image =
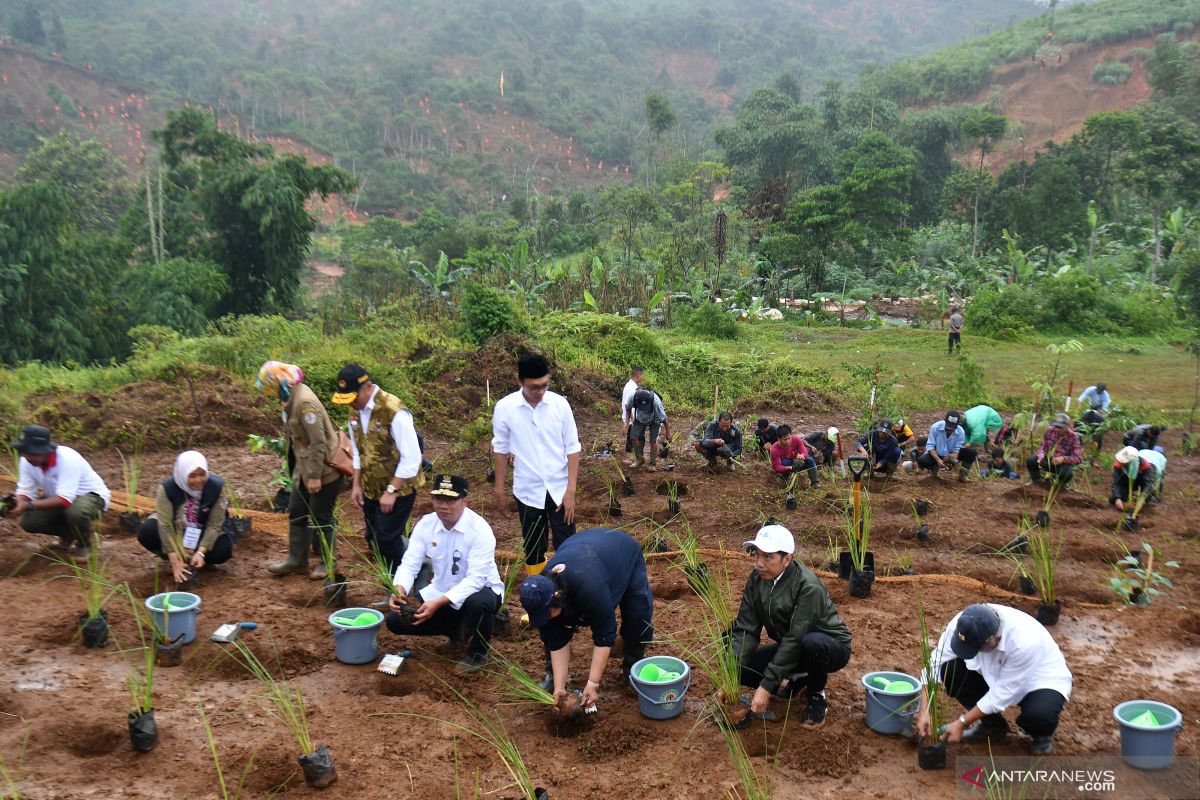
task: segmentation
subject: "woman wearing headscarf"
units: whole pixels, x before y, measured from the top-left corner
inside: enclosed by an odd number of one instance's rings
[[[181,582],[190,577],[192,570],[228,561],[232,555],[232,537],[226,528],[228,497],[223,479],[209,473],[206,458],[198,451],[190,450],[177,455],[172,475],[161,483],[157,492],[155,513],[146,519],[138,533],[139,543],[148,550],[169,560],[174,580]]]
[[[303,371],[298,366],[269,360],[259,369],[257,385],[266,395],[276,397],[283,405],[283,420],[288,444],[287,465],[293,484],[289,506],[289,548],[286,560],[269,566],[269,571],[280,576],[308,571],[308,555],[316,533],[318,541],[333,542],[335,501],[343,486],[343,475],[331,465],[338,443],[338,435],[322,403],[305,383]],[[323,570],[319,568],[309,575],[314,579],[323,577]]]

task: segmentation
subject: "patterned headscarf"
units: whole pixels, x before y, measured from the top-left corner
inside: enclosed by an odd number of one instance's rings
[[[294,365],[276,361],[268,361],[263,364],[258,371],[257,386],[266,395],[277,394],[280,401],[286,403],[291,397],[292,387],[304,380],[304,374],[302,369]]]

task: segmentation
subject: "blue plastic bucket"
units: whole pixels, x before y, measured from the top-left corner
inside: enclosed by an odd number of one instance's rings
[[[1114,710],[1114,716],[1119,725],[1121,742],[1121,753],[1124,760],[1133,767],[1150,770],[1166,768],[1173,763],[1175,755],[1175,739],[1182,726],[1182,715],[1176,708],[1160,702],[1144,700],[1134,700],[1121,703]],[[1150,711],[1158,725],[1147,725],[1137,720]]]
[[[145,600],[145,605],[150,612],[155,626],[163,638],[173,643],[182,635],[181,644],[188,644],[194,641],[196,628],[195,619],[201,603],[201,598],[193,593],[183,592],[168,592],[153,595]]]
[[[630,684],[638,695],[640,712],[647,718],[661,720],[676,718],[683,712],[684,698],[690,685],[690,669],[686,662],[671,656],[652,656],[641,659],[634,664],[629,675]],[[665,682],[651,682],[638,678],[646,665],[654,665],[660,670],[668,672],[679,673],[680,678]]]
[[[890,672],[872,672],[862,676],[861,681],[866,690],[866,725],[874,732],[889,735],[899,734],[910,725],[911,721],[919,706],[920,680],[904,673]],[[886,691],[875,682],[875,678],[882,678],[890,682],[905,681],[915,687],[913,691],[900,693]]]
[[[336,657],[339,661],[349,664],[364,664],[374,661],[378,652],[377,642],[379,629],[385,615],[374,608],[344,608],[333,613],[327,618],[333,629]],[[358,626],[343,624],[336,619],[352,619],[365,613],[375,616],[375,621],[370,624]]]

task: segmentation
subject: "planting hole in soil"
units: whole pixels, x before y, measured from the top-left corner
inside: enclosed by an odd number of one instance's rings
[[[78,616],[82,643],[89,648],[103,648],[108,642],[109,632],[108,615],[106,610],[101,609],[96,617],[92,618],[85,612]]]
[[[554,705],[546,707],[546,728],[548,733],[557,738],[572,738],[591,728],[595,722],[597,714],[586,714],[581,701],[581,693],[578,689],[569,692],[558,700]]]
[[[312,754],[298,757],[306,782],[315,788],[326,788],[337,780],[337,773],[330,752],[323,744],[317,748]]]

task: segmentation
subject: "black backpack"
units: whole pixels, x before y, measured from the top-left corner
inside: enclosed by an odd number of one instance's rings
[[[654,400],[657,395],[657,393],[649,389],[639,388],[634,394],[631,400],[631,404],[635,416],[639,422],[645,423],[653,421],[654,417],[655,405]]]

